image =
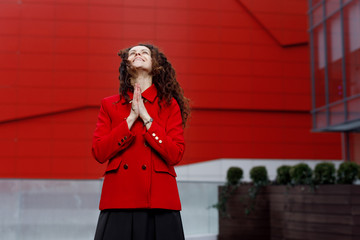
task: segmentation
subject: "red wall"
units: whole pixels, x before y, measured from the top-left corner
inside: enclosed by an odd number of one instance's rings
[[[91,156],[91,138],[95,125],[101,98],[117,93],[119,58],[117,54],[118,50],[141,42],[150,42],[160,47],[172,62],[187,96],[191,99],[194,110],[190,124],[186,131],[187,148],[183,164],[221,158],[314,159],[341,159],[340,135],[336,133],[311,133],[309,53],[307,29],[307,2],[298,0],[228,0],[224,1],[208,0],[47,0],[2,0],[0,4],[0,101],[1,105],[0,118],[1,164],[0,177],[39,178],[95,178],[101,176],[104,167],[96,163]]]

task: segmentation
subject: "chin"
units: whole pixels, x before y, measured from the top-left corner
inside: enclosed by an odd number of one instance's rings
[[[137,70],[140,70],[149,72],[152,70],[147,67],[143,66],[144,65],[138,66],[134,65],[133,67]]]

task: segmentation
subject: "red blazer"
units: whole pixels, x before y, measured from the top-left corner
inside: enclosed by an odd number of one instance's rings
[[[173,166],[181,161],[184,151],[184,138],[180,108],[174,98],[169,106],[163,104],[159,107],[156,87],[153,85],[142,93],[147,111],[153,119],[151,127],[147,131],[139,117],[130,130],[125,119],[130,114],[131,104],[118,94],[102,100],[95,132],[93,137],[92,152],[96,160],[101,163],[108,162],[104,179],[99,210],[118,208],[157,208],[177,210],[181,210],[181,206],[176,181],[176,174]],[[129,92],[130,100],[134,94]]]

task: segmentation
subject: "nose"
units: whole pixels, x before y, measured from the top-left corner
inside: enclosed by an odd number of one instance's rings
[[[135,56],[139,55],[140,57],[141,53],[139,52],[137,52],[136,51]]]

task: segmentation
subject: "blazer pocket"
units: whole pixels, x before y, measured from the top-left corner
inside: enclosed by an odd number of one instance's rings
[[[173,176],[173,177],[177,177],[177,175],[173,166],[171,166],[167,165],[164,161],[158,158],[155,158],[154,161],[154,168],[155,172],[166,173],[167,173]]]
[[[108,164],[107,169],[106,167],[105,173],[112,171],[116,171],[119,167],[122,161],[123,160],[119,157],[118,157],[111,159]]]

